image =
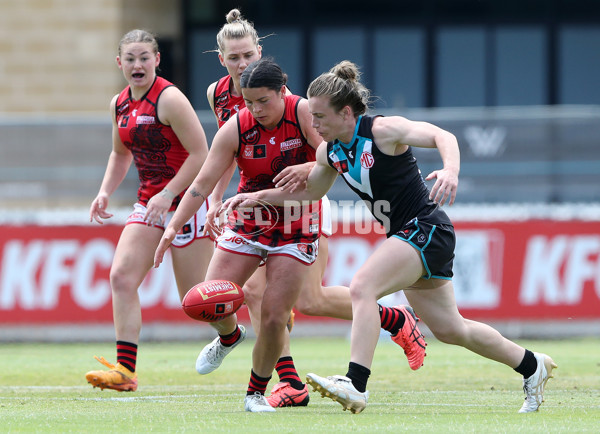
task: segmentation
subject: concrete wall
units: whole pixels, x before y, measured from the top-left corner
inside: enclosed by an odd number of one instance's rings
[[[179,39],[181,31],[178,22],[180,15],[180,1],[136,0],[2,0],[0,19],[0,86],[0,112],[16,113],[47,113],[83,111],[106,111],[111,97],[123,87],[125,82],[115,62],[119,40],[126,31],[140,26],[171,39]]]

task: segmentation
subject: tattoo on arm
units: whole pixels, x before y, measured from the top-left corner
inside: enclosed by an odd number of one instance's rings
[[[193,188],[189,190],[189,193],[194,197],[202,197],[203,201],[206,201],[206,197],[201,193],[194,188]]]

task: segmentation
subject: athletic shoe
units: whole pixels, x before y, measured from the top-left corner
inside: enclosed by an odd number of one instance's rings
[[[245,410],[251,412],[276,412],[275,408],[271,407],[268,402],[264,395],[263,396],[260,392],[256,392],[252,395],[246,395],[244,402]]]
[[[228,347],[223,346],[218,336],[209,344],[205,346],[199,355],[196,362],[196,369],[198,373],[204,375],[212,372],[220,366],[226,356],[238,345],[246,338],[246,331],[244,326],[240,325],[239,326],[241,333],[239,339],[232,345]]]
[[[313,386],[313,391],[319,391],[322,397],[327,397],[341,404],[344,410],[349,410],[355,414],[360,413],[366,406],[368,399],[368,391],[362,392],[357,391],[348,377],[337,375],[331,376],[324,378],[310,372],[307,376],[307,383]]]
[[[534,352],[534,355],[537,361],[537,368],[534,374],[528,378],[523,380],[523,389],[526,395],[524,402],[518,413],[524,413],[537,411],[544,400],[543,395],[545,386],[549,378],[553,378],[552,370],[557,367],[556,363],[547,355]]]
[[[107,361],[102,357],[94,356],[95,359],[109,368],[109,371],[91,371],[86,374],[86,378],[88,383],[92,384],[94,388],[98,386],[102,390],[106,388],[121,391],[136,391],[138,383],[137,380],[137,374],[132,372],[128,369],[119,363],[115,365]]]
[[[290,313],[290,315],[288,319],[287,326],[288,332],[291,332],[294,326],[295,318],[295,314],[293,310],[291,310]]]
[[[393,308],[402,312],[406,318],[403,326],[396,334],[391,336],[392,341],[393,341],[403,348],[404,352],[407,357],[409,365],[412,370],[416,370],[423,366],[424,359],[426,355],[425,349],[427,344],[424,339],[424,336],[418,328],[417,323],[420,319],[416,315],[412,307],[399,305]]]
[[[272,388],[270,395],[267,399],[269,405],[275,408],[278,407],[290,407],[307,406],[309,401],[309,393],[308,388],[305,384],[302,390],[298,390],[292,387],[289,382],[279,382]]]

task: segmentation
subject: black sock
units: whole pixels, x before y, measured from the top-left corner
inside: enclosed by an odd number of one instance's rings
[[[532,352],[526,349],[523,359],[518,367],[514,368],[515,371],[522,375],[526,379],[530,377],[530,376],[534,374],[537,368],[537,360]]]
[[[355,388],[360,392],[365,392],[368,379],[370,375],[371,371],[367,368],[354,362],[350,362],[349,365],[348,371],[346,375],[352,382]]]

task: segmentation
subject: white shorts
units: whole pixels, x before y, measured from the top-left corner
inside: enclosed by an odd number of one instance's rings
[[[318,254],[318,239],[311,243],[295,243],[272,247],[255,241],[249,240],[239,235],[226,227],[223,232],[217,239],[217,248],[228,252],[242,255],[255,256],[262,259],[260,265],[264,265],[269,256],[287,256],[297,260],[307,265],[314,263]]]
[[[327,196],[323,196],[321,203],[322,210],[321,211],[321,234],[326,237],[332,236],[332,229],[331,207],[330,202]]]
[[[197,239],[210,237],[207,235],[203,235],[204,226],[206,221],[206,216],[208,208],[208,201],[205,201],[197,212],[182,228],[177,234],[171,245],[177,247],[186,247]],[[144,217],[146,213],[146,207],[140,203],[136,203],[133,207],[134,209],[128,217],[126,221],[126,225],[131,224],[146,224]],[[161,225],[156,224],[153,226],[163,229],[168,225],[174,214],[174,210],[167,213],[165,224]]]

